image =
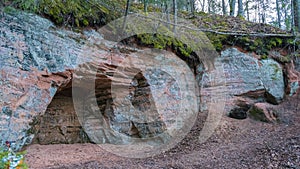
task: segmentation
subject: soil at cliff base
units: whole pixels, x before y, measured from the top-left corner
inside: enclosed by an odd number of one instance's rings
[[[174,148],[166,152],[154,157],[143,159],[130,159],[117,156],[102,149],[98,146],[94,144],[73,144],[67,145],[63,144],[51,145],[39,145],[35,144],[27,147],[26,161],[31,169],[73,169],[80,168],[85,169],[89,168],[93,169],[102,168],[172,168],[226,168],[230,169],[235,168],[285,168],[300,169],[300,95],[288,99],[278,107],[281,122],[277,124],[266,123],[252,120],[248,118],[244,120],[240,120],[234,119],[224,116],[221,123],[218,128],[209,140],[202,144],[198,142],[199,131],[205,118],[205,113],[200,113],[196,123],[192,129],[185,138]]]

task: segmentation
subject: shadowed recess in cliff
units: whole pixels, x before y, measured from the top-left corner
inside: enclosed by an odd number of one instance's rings
[[[85,143],[89,141],[88,137],[83,130],[78,120],[76,113],[74,109],[72,97],[72,88],[66,88],[57,93],[52,100],[52,101],[48,106],[46,112],[42,115],[37,116],[33,122],[31,131],[35,134],[35,139],[34,137],[33,143],[46,144],[62,144]]]
[[[120,110],[116,108],[116,103],[114,103],[111,91],[111,78],[113,78],[114,72],[114,67],[107,65],[108,70],[103,70],[102,68],[98,68],[95,83],[95,93],[92,91],[87,94],[84,103],[85,116],[82,121],[85,128],[88,132],[97,130],[99,120],[104,122],[107,126],[112,131],[131,137],[136,138],[143,138],[152,137],[165,131],[166,127],[163,121],[159,117],[158,111],[152,108],[151,101],[153,104],[153,99],[150,87],[150,85],[147,80],[141,72],[136,74],[132,80],[131,78],[130,86],[128,86],[127,91],[125,90],[119,91],[124,93],[129,92],[127,96],[133,107],[142,113],[137,115],[141,117],[136,117],[135,114],[127,114]],[[144,116],[148,116],[148,114],[143,114],[145,111],[149,111],[151,109],[153,116],[157,117],[155,121],[147,122],[142,122],[146,119],[143,119]],[[123,82],[127,80],[126,76],[118,82],[121,87],[122,86],[127,85]],[[131,69],[127,69],[123,74],[131,74],[137,70]],[[114,137],[107,134],[105,134],[100,137],[111,139]],[[98,104],[92,104],[95,98],[97,103]],[[134,120],[132,119],[137,118],[140,120]]]

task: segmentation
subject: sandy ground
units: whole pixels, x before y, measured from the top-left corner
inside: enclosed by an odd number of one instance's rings
[[[279,106],[278,111],[281,112],[280,119],[283,122],[276,124],[266,123],[252,120],[248,118],[244,120],[240,120],[234,119],[224,116],[221,123],[216,131],[211,138],[204,143],[200,144],[198,138],[201,127],[204,119],[203,115],[198,118],[196,123],[192,129],[185,138],[175,147],[168,151],[154,157],[142,159],[132,159],[117,156],[102,149],[98,146],[94,144],[53,145],[31,145],[26,148],[27,152],[26,161],[30,168],[35,169],[75,169],[80,168],[84,169],[113,168],[164,168],[169,169],[174,168],[206,168],[210,169],[215,168],[226,168],[230,169],[237,168],[247,168],[256,169],[263,168],[274,169],[281,168],[300,169],[300,95],[287,99],[284,103]]]

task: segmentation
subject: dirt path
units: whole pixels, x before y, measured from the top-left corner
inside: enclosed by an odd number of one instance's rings
[[[95,169],[100,168],[169,168],[226,168],[230,169],[235,168],[285,168],[300,169],[300,101],[299,97],[290,98],[282,104],[278,109],[281,113],[280,118],[283,122],[279,124],[273,124],[254,121],[250,119],[240,120],[232,119],[224,116],[219,127],[210,139],[203,144],[199,144],[198,140],[199,130],[203,121],[203,117],[199,116],[197,122],[189,134],[174,148],[164,153],[154,157],[145,159],[129,159],[117,156],[103,150],[99,146],[92,144],[54,145],[32,145],[27,148],[26,160],[31,169],[71,169],[80,168],[84,169],[89,168]]]

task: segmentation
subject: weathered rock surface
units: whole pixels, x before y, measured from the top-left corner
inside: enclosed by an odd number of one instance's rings
[[[153,138],[157,135],[160,139],[150,141],[154,144],[166,143],[170,136],[176,134],[175,129],[182,129],[182,135],[186,134],[189,127],[184,125],[187,119],[192,121],[197,118],[188,119],[190,114],[186,113],[191,110],[192,114],[196,115],[198,111],[192,107],[198,100],[188,95],[195,85],[191,83],[193,78],[184,74],[184,61],[178,62],[178,58],[173,54],[166,52],[156,58],[155,66],[159,66],[164,62],[171,62],[165,64],[164,71],[160,69],[146,69],[141,74],[139,69],[124,66],[125,71],[120,73],[120,77],[113,77],[121,63],[131,55],[136,58],[131,52],[119,53],[116,43],[105,41],[96,31],[90,31],[83,34],[79,34],[64,30],[58,29],[50,22],[35,15],[17,12],[9,14],[0,12],[0,82],[1,86],[0,91],[1,98],[0,103],[0,146],[7,140],[16,141],[14,148],[19,149],[23,146],[32,142],[44,144],[55,143],[72,143],[89,141],[85,134],[87,133],[92,142],[123,144],[130,143],[135,138]],[[116,104],[113,100],[116,93],[124,95],[133,106],[129,110],[126,106]],[[114,80],[115,85],[125,90],[111,94],[111,87]],[[148,109],[152,114],[130,114],[133,109],[140,113]],[[76,97],[74,104],[74,97],[70,91],[78,90],[81,95]],[[147,55],[148,59],[143,58],[143,62],[150,64],[150,55]],[[120,139],[119,134],[126,136],[126,140]],[[72,79],[77,79],[80,83],[72,83]],[[185,114],[178,120],[178,113]],[[173,60],[165,59],[165,56],[173,57]],[[166,129],[175,133],[165,133]],[[84,113],[78,114],[81,108]],[[95,83],[90,82],[95,78]],[[172,69],[172,65],[178,67]],[[129,87],[130,92],[126,93]],[[85,131],[83,134],[82,126]],[[134,63],[130,61],[129,65]],[[150,65],[144,65],[145,68]]]
[[[196,85],[193,83],[194,75],[191,71],[190,77],[185,73],[191,70],[182,60],[178,62],[178,57],[172,53],[152,50],[144,50],[141,52],[132,53],[117,69],[109,69],[110,73],[113,72],[113,76],[109,75],[105,77],[106,70],[102,68],[97,70],[97,76],[102,77],[102,82],[96,82],[95,91],[83,92],[78,91],[74,93],[73,98],[87,98],[82,101],[81,99],[76,100],[74,105],[79,112],[78,116],[87,134],[93,142],[100,143],[129,144],[125,147],[117,147],[118,151],[127,149],[127,151],[117,152],[123,155],[132,155],[132,151],[136,152],[140,148],[149,150],[148,154],[152,152],[150,147],[157,146],[171,142],[176,142],[189,131],[193,124],[198,113],[197,98],[188,93],[196,93],[191,87]],[[86,75],[92,77],[93,71],[86,66],[74,73],[74,77],[84,72],[91,72]],[[73,84],[77,86],[87,86],[94,83],[88,81],[83,83],[81,79],[76,79]],[[105,145],[105,148],[114,149],[113,146],[109,146]],[[165,146],[158,150],[159,151],[169,147]],[[98,106],[101,113],[97,112]],[[176,79],[185,79],[180,81]],[[159,68],[163,65],[163,69]],[[140,157],[144,156],[142,153]]]
[[[288,56],[287,53],[281,53],[277,51],[272,51],[269,53],[271,57],[272,58],[280,63],[284,63],[280,66],[283,68],[283,72],[285,77],[285,83],[286,87],[285,91],[287,95],[292,96],[296,94],[298,89],[299,89],[300,75],[300,61],[299,57],[294,56],[292,59],[291,56]]]
[[[11,15],[0,13],[0,77],[1,86],[0,91],[1,98],[0,103],[0,144],[3,145],[6,140],[16,141],[16,149],[22,148],[22,146],[31,142],[34,136],[29,130],[32,127],[28,124],[32,122],[33,118],[44,113],[59,88],[65,86],[70,83],[72,73],[68,69],[72,68],[76,63],[76,57],[80,51],[80,47],[76,40],[66,36],[72,33],[55,31],[55,28],[51,22],[31,14],[19,13]]]
[[[261,79],[263,84],[266,91],[266,98],[268,102],[275,104],[277,104],[281,102],[284,96],[284,88],[285,88],[284,84],[283,71],[280,65],[275,61],[271,59],[260,60],[261,67],[260,65],[260,75],[261,75],[260,79]]]
[[[202,97],[202,107],[212,99],[213,92],[218,90],[216,88],[223,88],[224,94],[215,97],[222,97],[226,100],[225,113],[230,117],[241,119],[247,118],[247,112],[254,103],[266,101],[277,105],[284,97],[284,83],[282,69],[278,63],[270,59],[260,61],[255,58],[241,52],[234,48],[229,48],[221,53],[221,57],[217,59],[215,65],[223,68],[223,72],[218,72],[215,70],[204,74],[202,81],[202,89],[201,93]],[[215,77],[214,81],[220,82],[212,86],[210,84],[212,79],[211,77]],[[221,76],[216,76],[217,73]]]
[[[273,122],[273,123],[278,121],[277,116],[278,118],[278,112],[276,110],[276,106],[266,103],[255,103],[248,111],[247,113],[249,117],[255,120],[265,122]]]
[[[296,62],[298,61],[296,60],[290,63],[286,64],[285,67],[286,80],[287,86],[286,91],[289,96],[296,94],[299,89],[300,79],[300,72],[298,67],[297,69],[297,64],[300,64]]]

